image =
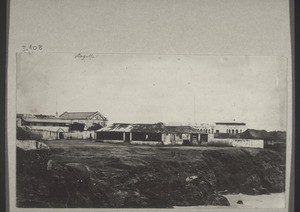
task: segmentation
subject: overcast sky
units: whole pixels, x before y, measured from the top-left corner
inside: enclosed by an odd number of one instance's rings
[[[98,111],[107,117],[110,123],[117,122],[136,122],[140,123],[167,122],[188,122],[211,123],[219,121],[239,121],[247,123],[249,128],[272,130],[286,130],[286,83],[287,63],[286,59],[281,57],[227,56],[177,55],[117,54],[93,54],[93,58],[83,59],[74,57],[79,53],[50,53],[36,54],[22,53],[17,56],[17,113],[56,114],[56,95],[57,97],[57,110],[59,114],[68,111],[72,112],[81,111]],[[89,55],[89,53],[82,53],[82,55]]]

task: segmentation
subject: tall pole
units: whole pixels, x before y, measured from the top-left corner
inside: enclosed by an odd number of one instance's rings
[[[194,95],[194,124],[196,124],[196,112],[195,99],[195,93]]]
[[[57,92],[56,95],[56,117],[58,117],[57,104]]]

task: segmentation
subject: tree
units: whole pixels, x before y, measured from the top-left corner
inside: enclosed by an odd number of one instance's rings
[[[36,141],[42,140],[42,135],[20,127],[17,127],[17,139],[20,140],[38,140]]]
[[[88,130],[92,130],[90,131],[94,130],[97,130],[102,128],[102,125],[98,123],[92,123],[94,124],[87,129]]]
[[[84,131],[85,125],[86,124],[82,123],[75,122],[71,124],[70,123],[69,130],[72,131]]]

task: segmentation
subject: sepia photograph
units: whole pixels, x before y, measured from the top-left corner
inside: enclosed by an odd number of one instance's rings
[[[292,141],[287,139],[288,90],[288,58],[279,56],[255,56],[183,54],[101,53],[77,52],[23,52],[16,55],[16,207],[21,208],[166,208],[181,209],[220,208],[224,209],[267,208],[286,208],[286,148]]]

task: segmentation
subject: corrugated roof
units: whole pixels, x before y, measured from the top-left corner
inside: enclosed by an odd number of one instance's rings
[[[190,126],[165,126],[164,133],[185,133],[189,134],[190,133],[194,133],[198,134],[199,133],[203,133],[200,130]]]
[[[51,118],[56,118],[56,117],[55,115],[51,115],[37,114],[17,114],[17,118],[49,118],[53,119]]]
[[[130,132],[131,128],[132,130],[133,124],[112,124],[114,125],[110,125],[105,127],[98,130],[96,131],[102,131],[117,132]]]
[[[239,122],[241,123],[237,122],[216,122],[216,125],[247,125],[245,123]]]
[[[155,133],[159,133],[163,132],[164,128],[162,127],[165,126],[161,123],[153,124],[139,124],[121,123],[115,123],[111,125],[103,128],[97,131],[101,131],[120,132],[147,132],[151,133],[151,132]]]
[[[54,118],[27,118],[23,117],[22,119],[27,122],[35,122],[50,123],[70,123],[70,121],[69,120],[65,120]]]
[[[190,126],[166,126],[162,123],[150,124],[136,124],[120,123],[116,123],[98,130],[98,132],[125,132],[139,132],[158,133],[201,133],[200,130],[194,128]]]
[[[81,120],[85,120],[89,119],[94,115],[98,114],[102,119],[106,121],[107,119],[107,118],[103,116],[100,112],[96,111],[97,112],[65,112],[59,116],[61,117],[59,118],[66,119]]]

